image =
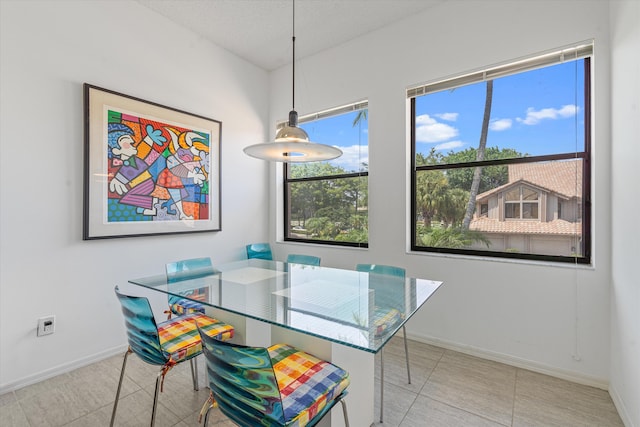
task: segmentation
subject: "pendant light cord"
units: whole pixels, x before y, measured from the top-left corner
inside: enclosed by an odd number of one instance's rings
[[[293,9],[292,18],[292,48],[293,46],[292,53],[292,110],[296,111],[295,110],[295,0],[292,0]]]

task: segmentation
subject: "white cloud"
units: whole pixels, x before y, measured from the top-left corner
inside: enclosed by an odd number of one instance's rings
[[[511,128],[512,124],[512,120],[510,119],[498,119],[491,121],[488,128],[494,131],[502,131]]]
[[[362,163],[369,163],[368,154],[368,146],[361,147],[356,145],[345,147],[338,147],[343,151],[343,155],[331,162],[333,165],[343,167],[347,171],[359,171]]]
[[[541,120],[550,119],[554,120],[564,118],[572,117],[576,115],[578,111],[578,107],[574,105],[570,104],[562,106],[560,109],[552,108],[545,108],[540,110],[536,110],[531,107],[527,109],[527,114],[525,118],[517,118],[516,120],[521,123],[528,125],[537,125]]]
[[[436,114],[435,116],[443,120],[448,121],[456,121],[458,117],[458,113],[443,113],[439,114]]]
[[[427,114],[416,116],[416,138],[417,142],[435,143],[445,141],[454,137],[458,136],[458,130],[452,126],[439,122],[431,117]]]
[[[436,145],[435,148],[437,150],[449,150],[461,147],[465,144],[461,141],[450,141],[440,144]]]

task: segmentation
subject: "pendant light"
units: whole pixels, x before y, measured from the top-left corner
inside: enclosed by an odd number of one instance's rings
[[[265,160],[292,163],[312,162],[335,159],[343,154],[341,150],[335,147],[318,143],[310,142],[308,135],[303,129],[298,127],[298,115],[295,109],[295,0],[292,0],[293,6],[293,26],[292,35],[293,55],[292,66],[293,64],[292,85],[292,111],[289,112],[289,118],[288,123],[277,132],[274,142],[257,144],[246,147],[243,151],[249,156]]]

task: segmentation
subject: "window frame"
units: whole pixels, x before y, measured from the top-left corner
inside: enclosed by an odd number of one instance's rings
[[[591,264],[592,254],[592,238],[591,217],[592,211],[591,188],[591,153],[592,139],[591,135],[592,119],[592,104],[591,95],[593,80],[592,70],[593,46],[592,42],[587,46],[586,53],[583,49],[584,45],[576,45],[576,59],[584,59],[584,144],[583,151],[508,159],[475,161],[462,163],[416,166],[416,97],[445,89],[446,81],[433,84],[435,90],[429,91],[429,84],[407,90],[407,97],[410,103],[410,120],[411,194],[409,218],[410,222],[410,248],[412,252],[450,254],[477,257],[512,259],[526,261],[539,261],[556,263]],[[582,256],[566,256],[473,249],[464,249],[418,246],[417,241],[418,218],[417,213],[417,176],[420,171],[483,167],[520,163],[538,163],[548,161],[582,159],[582,199],[580,217],[582,218],[580,239],[582,243]],[[552,65],[559,62],[549,62],[548,55],[542,55],[544,64],[518,71],[514,61],[511,66],[517,69],[510,74],[530,71],[534,69]],[[447,80],[455,83],[454,87],[470,84],[469,77],[478,72]],[[503,71],[494,73],[494,79],[508,75],[504,70],[511,65],[492,68]],[[491,74],[486,70],[479,72],[483,79]],[[542,216],[540,200],[538,198],[538,216]]]
[[[286,242],[292,242],[350,247],[368,248],[368,241],[363,243],[315,239],[308,239],[290,236],[291,210],[290,211],[291,200],[290,189],[292,184],[303,182],[324,181],[340,179],[347,179],[367,177],[367,190],[369,170],[342,174],[297,178],[289,178],[291,165],[283,162],[283,239]],[[368,110],[368,101],[365,100],[324,111],[305,115],[299,118],[299,123],[303,123],[336,116],[359,110]],[[287,123],[283,121],[277,124],[278,128]],[[369,236],[367,227],[367,238]]]

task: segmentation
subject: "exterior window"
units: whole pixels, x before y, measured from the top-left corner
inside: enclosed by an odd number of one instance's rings
[[[562,218],[562,202],[559,201],[558,204],[557,213],[557,217],[558,219]]]
[[[301,117],[298,125],[309,134],[311,141],[339,147],[345,153],[340,157],[330,161],[321,162],[284,164],[285,206],[285,240],[351,246],[368,246],[368,102],[361,102],[333,110]]]
[[[591,251],[590,220],[590,61],[593,45],[574,45],[573,47],[410,89],[406,92],[411,104],[412,172],[412,221],[411,246],[414,251],[434,252],[589,264]]]
[[[512,219],[538,219],[538,193],[525,187],[519,187],[518,189],[507,191],[505,198],[505,218]]]

